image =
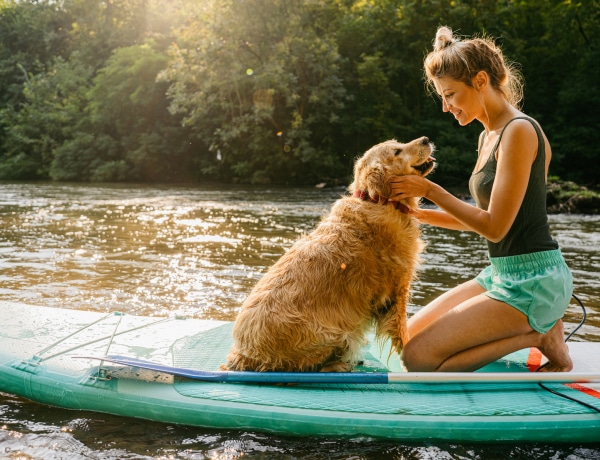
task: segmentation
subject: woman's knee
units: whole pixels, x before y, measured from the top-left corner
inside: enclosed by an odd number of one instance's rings
[[[400,355],[400,358],[405,369],[409,372],[422,372],[435,371],[438,366],[432,361],[432,357],[423,347],[418,345],[418,340],[413,339],[406,343]]]

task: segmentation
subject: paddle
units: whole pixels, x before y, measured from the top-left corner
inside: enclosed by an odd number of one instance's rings
[[[390,373],[362,372],[330,373],[310,372],[245,372],[223,371],[206,371],[176,367],[130,357],[115,355],[103,356],[105,357],[78,356],[77,358],[100,360],[122,365],[140,368],[201,381],[214,382],[245,383],[322,383],[345,384],[379,384],[402,383],[502,383],[542,382],[557,383],[587,383],[600,381],[600,373],[576,373],[566,372],[544,373],[520,372],[503,373],[489,372],[462,372],[444,373],[422,372]]]

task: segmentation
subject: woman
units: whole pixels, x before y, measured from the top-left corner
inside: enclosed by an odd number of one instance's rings
[[[409,340],[401,355],[408,371],[473,371],[518,349],[538,347],[549,361],[540,371],[570,371],[573,367],[564,338],[562,318],[572,296],[572,277],[556,243],[550,236],[546,211],[546,182],[551,153],[549,144],[538,123],[518,109],[522,86],[517,74],[505,63],[501,50],[490,40],[483,38],[460,40],[445,26],[437,31],[434,49],[425,59],[425,69],[428,82],[442,99],[444,111],[452,113],[462,127],[477,119],[484,128],[479,140],[478,158],[469,185],[477,204],[473,206],[453,196],[437,184],[417,176],[402,176],[394,179],[391,198],[424,197],[436,204],[440,210],[423,209],[413,214],[423,223],[451,229],[474,231],[487,240],[491,264],[474,279],[458,286],[439,297],[409,319]]]

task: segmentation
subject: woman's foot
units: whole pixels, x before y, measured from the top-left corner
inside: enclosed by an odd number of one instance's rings
[[[541,343],[539,347],[540,351],[545,355],[548,360],[546,364],[539,368],[538,371],[543,372],[570,372],[573,368],[573,364],[569,354],[568,348],[564,340],[563,320],[559,320],[550,331],[541,335]]]

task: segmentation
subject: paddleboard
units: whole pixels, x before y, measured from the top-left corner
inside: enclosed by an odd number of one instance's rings
[[[404,373],[396,355],[389,355],[389,344],[380,345],[371,339],[362,351],[364,361],[349,376],[355,379],[277,384],[277,379],[240,382],[222,378],[219,368],[230,348],[232,323],[171,317],[162,318],[59,309],[0,301],[0,391],[20,396],[40,403],[69,409],[95,411],[168,423],[219,429],[251,430],[302,436],[363,436],[401,440],[492,441],[599,442],[600,438],[600,385],[594,377],[600,376],[600,343],[574,342],[569,344],[575,367],[570,380],[543,383],[544,389],[529,376],[545,360],[537,349],[520,350],[474,373],[461,373],[454,380],[441,374],[430,374],[432,381],[418,380],[424,377]],[[397,376],[399,380],[367,381],[362,375]],[[208,373],[220,376],[215,380],[194,378]]]

